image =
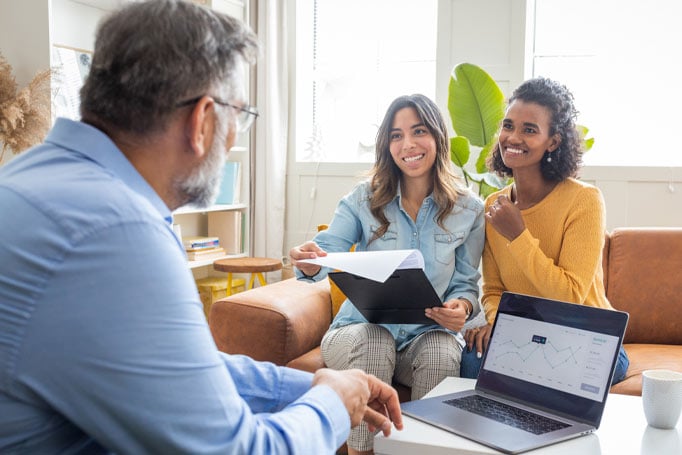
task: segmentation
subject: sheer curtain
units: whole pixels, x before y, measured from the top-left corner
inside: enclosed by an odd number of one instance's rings
[[[256,32],[263,49],[257,65],[256,76],[256,103],[261,114],[257,121],[255,145],[251,168],[252,196],[251,205],[253,213],[251,243],[253,256],[280,258],[283,253],[285,202],[285,182],[288,133],[289,85],[289,65],[287,61],[287,30],[288,18],[286,2],[266,0],[256,0]]]

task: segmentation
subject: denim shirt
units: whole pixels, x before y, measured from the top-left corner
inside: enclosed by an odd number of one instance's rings
[[[425,262],[425,273],[442,302],[455,298],[465,298],[473,304],[472,319],[480,310],[478,303],[480,274],[478,269],[484,244],[484,203],[471,192],[459,196],[452,211],[444,220],[445,229],[437,224],[438,207],[431,194],[425,198],[418,212],[416,223],[405,211],[401,202],[400,188],[394,200],[385,207],[385,214],[390,223],[384,235],[368,244],[380,223],[371,213],[369,201],[371,194],[370,185],[367,181],[360,184],[340,201],[328,229],[318,233],[313,240],[326,252],[338,252],[347,251],[356,243],[356,251],[417,249],[422,252]],[[396,341],[397,349],[402,349],[415,337],[428,330],[440,330],[452,332],[435,323],[430,325],[414,324],[380,324],[390,331]],[[332,322],[330,330],[354,323],[367,322],[365,318],[347,299]],[[317,281],[326,277],[329,269],[324,267],[313,279]],[[298,271],[296,276],[303,277]]]

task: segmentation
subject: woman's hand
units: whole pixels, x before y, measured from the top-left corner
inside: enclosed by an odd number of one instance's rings
[[[315,276],[320,270],[322,268],[318,265],[298,262],[303,259],[313,259],[318,257],[322,257],[328,254],[313,241],[308,241],[303,244],[293,248],[289,251],[289,256],[291,264],[296,267],[307,276]]]
[[[425,315],[433,320],[440,325],[448,329],[456,332],[460,331],[466,321],[468,310],[472,308],[471,303],[463,299],[452,299],[443,303],[442,307],[425,308]]]
[[[491,324],[486,324],[485,326],[477,327],[472,329],[468,329],[464,335],[464,338],[466,342],[466,349],[469,351],[475,349],[477,353],[477,357],[481,358],[488,345],[492,328]]]
[[[486,221],[499,233],[510,241],[512,241],[520,235],[525,229],[525,225],[520,211],[516,205],[510,201],[506,195],[500,195],[490,206],[485,215]]]

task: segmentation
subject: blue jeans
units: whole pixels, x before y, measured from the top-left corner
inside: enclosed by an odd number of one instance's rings
[[[460,377],[476,379],[481,367],[482,359],[477,358],[476,351],[475,349],[470,350],[470,352],[466,346],[463,349],[460,366]],[[625,351],[621,345],[612,382],[612,385],[622,381],[625,377],[629,364],[629,360]]]

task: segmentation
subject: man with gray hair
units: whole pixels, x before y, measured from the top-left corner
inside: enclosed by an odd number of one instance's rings
[[[44,143],[19,156],[0,169],[0,453],[331,453],[346,440],[350,427],[364,421],[388,435],[392,425],[403,427],[396,390],[360,370],[338,371],[323,369],[311,374],[218,352],[207,327],[183,247],[171,230],[172,210],[186,204],[207,205],[215,198],[225,158],[238,132],[247,131],[258,111],[244,103],[244,66],[254,60],[258,47],[254,35],[239,21],[194,4],[177,0],[132,2],[106,19],[98,28],[91,72],[81,92],[81,122],[58,119]]]

